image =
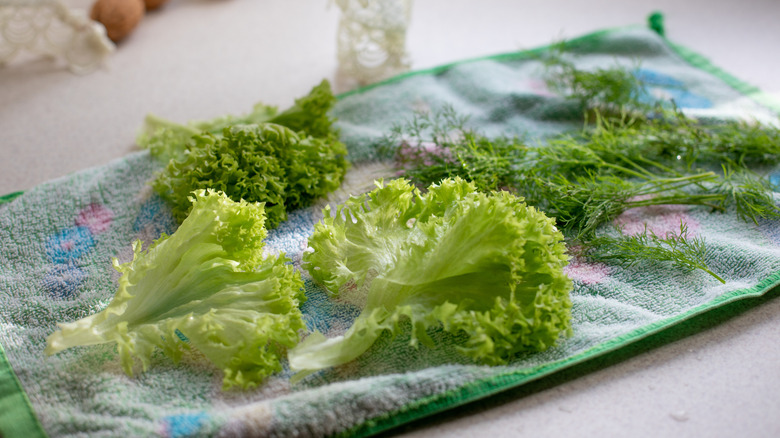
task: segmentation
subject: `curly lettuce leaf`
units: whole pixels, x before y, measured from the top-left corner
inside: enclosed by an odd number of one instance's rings
[[[115,342],[124,372],[132,376],[135,357],[139,359],[144,371],[148,369],[152,353],[158,348],[175,361],[179,360],[186,349],[195,348],[224,372],[223,388],[254,386],[271,374],[281,370],[280,359],[286,350],[299,342],[298,330],[305,328],[298,304],[305,300],[302,281],[284,256],[264,255],[265,217],[262,204],[232,201],[222,193],[202,190],[194,193],[192,212],[174,234],[160,238],[144,252],[139,241],[134,242],[134,260],[120,265],[115,258],[114,266],[122,274],[114,298],[103,311],[74,322],[57,324],[60,328],[48,337],[45,352],[50,355],[72,347]]]
[[[209,134],[196,135],[182,160],[171,160],[166,168],[153,182],[153,186],[163,199],[170,203],[174,216],[180,221],[187,217],[190,206],[188,198],[192,191],[202,189],[214,189],[223,192],[235,201],[264,202],[267,216],[267,228],[274,228],[287,217],[287,211],[308,206],[315,200],[338,188],[342,182],[348,166],[346,146],[337,140],[302,136],[283,126],[269,123],[256,125],[238,125],[225,129],[220,137]]]
[[[312,89],[308,95],[295,100],[295,104],[283,112],[271,118],[269,122],[285,126],[297,132],[302,132],[307,135],[324,138],[337,135],[333,127],[334,119],[327,115],[338,99],[333,95],[329,81],[324,80]]]
[[[484,364],[503,364],[520,352],[545,350],[570,331],[571,282],[562,271],[568,261],[562,234],[554,227],[554,221],[508,192],[478,193],[473,184],[457,179],[446,179],[423,195],[407,181],[398,179],[386,185],[381,183],[370,193],[350,199],[333,213],[328,206],[309,241],[311,251],[304,254],[304,263],[312,278],[333,294],[362,305],[362,312],[344,335],[330,338],[315,332],[288,353],[291,368],[304,374],[351,361],[366,351],[385,330],[397,334],[404,319],[412,323],[411,344],[433,344],[427,330],[438,327],[453,334],[464,334],[468,340],[456,347],[460,353]]]
[[[185,153],[188,144],[192,141],[193,137],[203,133],[208,133],[219,136],[224,129],[234,125],[263,123],[273,118],[278,112],[276,107],[258,103],[254,107],[252,112],[244,115],[225,115],[210,120],[198,121],[191,121],[185,124],[177,123],[149,113],[145,118],[143,126],[135,141],[141,148],[148,149],[152,155],[166,162],[172,159],[179,158]]]
[[[242,115],[224,115],[210,120],[192,121],[185,124],[177,123],[152,114],[147,115],[142,128],[137,137],[136,142],[141,148],[149,149],[152,155],[166,162],[172,159],[181,159],[195,135],[208,133],[218,137],[227,128],[237,125],[257,124],[269,122],[287,127],[306,136],[336,139],[338,135],[333,125],[334,120],[327,115],[337,100],[332,92],[330,84],[326,79],[319,84],[312,88],[306,96],[296,99],[294,105],[280,114],[277,107],[257,103],[250,113]]]

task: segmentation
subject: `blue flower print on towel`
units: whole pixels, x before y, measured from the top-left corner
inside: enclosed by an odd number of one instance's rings
[[[50,237],[46,243],[46,253],[52,262],[59,264],[65,264],[78,259],[89,252],[95,246],[95,242],[89,229],[84,226],[76,226],[64,229]]]
[[[304,321],[310,331],[318,331],[328,335],[339,335],[344,333],[355,319],[359,316],[361,309],[355,305],[328,297],[328,293],[309,279],[304,280],[307,299],[301,306]]]
[[[780,170],[769,175],[768,180],[770,184],[775,192],[780,192]]]
[[[171,213],[170,209],[162,198],[155,194],[144,202],[133,224],[133,231],[142,234],[145,239],[153,240],[158,238],[163,234],[171,234],[177,229],[177,224]]]
[[[58,298],[68,298],[75,294],[75,293],[86,277],[86,272],[77,266],[70,264],[60,264],[52,267],[43,278],[41,285],[51,296]]]
[[[163,418],[163,431],[162,435],[171,438],[179,438],[191,436],[197,433],[202,426],[208,419],[208,415],[204,412],[197,413],[174,415]]]
[[[640,94],[639,99],[642,103],[653,104],[659,101],[674,101],[677,107],[681,108],[698,109],[710,108],[713,106],[710,100],[705,97],[696,94],[689,91],[683,82],[671,76],[649,69],[639,69],[634,72],[634,76],[643,84],[643,88]]]

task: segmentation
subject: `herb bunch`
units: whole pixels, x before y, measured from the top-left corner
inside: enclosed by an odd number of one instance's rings
[[[172,213],[179,223],[183,222],[191,208],[190,196],[194,191],[208,189],[220,191],[234,201],[264,202],[267,219],[266,227],[271,230],[287,219],[287,212],[306,207],[339,187],[349,166],[346,147],[338,138],[339,134],[329,113],[336,100],[328,81],[324,80],[306,95],[296,100],[294,105],[277,115],[277,108],[258,103],[251,113],[242,116],[228,115],[205,121],[196,121],[180,124],[154,116],[146,117],[144,130],[138,138],[139,145],[150,150],[150,154],[167,164],[151,184],[155,190],[172,208]]]
[[[640,113],[650,110],[653,105],[641,101],[642,84],[639,78],[632,73],[629,69],[617,67],[586,70],[578,68],[575,63],[565,57],[566,48],[564,43],[559,43],[540,59],[545,68],[545,82],[549,89],[559,95],[566,96],[567,100],[576,101],[586,116],[595,112],[618,115],[628,110]]]
[[[701,269],[723,281],[704,264],[706,250],[703,241],[689,239],[685,223],[678,236],[625,236],[620,233],[596,233],[624,212],[632,208],[656,205],[695,205],[722,212],[732,208],[742,220],[756,222],[761,218],[779,218],[780,211],[774,201],[771,184],[753,169],[780,163],[780,128],[732,120],[707,121],[691,118],[674,106],[649,106],[639,101],[641,83],[627,69],[619,67],[585,72],[558,58],[546,64],[553,69],[547,80],[553,89],[569,93],[562,98],[576,100],[583,108],[583,128],[575,132],[566,132],[535,146],[519,138],[489,138],[466,126],[468,121],[449,107],[433,112],[416,114],[407,124],[395,126],[382,142],[382,147],[392,151],[404,175],[422,187],[446,178],[459,177],[472,182],[482,191],[507,190],[523,196],[527,202],[554,218],[570,244],[583,245],[586,255],[601,260],[630,260],[645,259],[673,261],[675,265]]]
[[[721,282],[726,283],[723,279],[711,270],[706,264],[707,250],[703,237],[689,237],[687,224],[681,222],[679,234],[669,233],[663,236],[659,236],[646,228],[642,233],[628,236],[624,235],[617,237],[613,235],[603,235],[592,240],[585,254],[593,259],[601,261],[611,261],[627,267],[634,266],[644,261],[651,260],[655,262],[668,262],[679,268],[686,270],[700,269],[709,274]]]

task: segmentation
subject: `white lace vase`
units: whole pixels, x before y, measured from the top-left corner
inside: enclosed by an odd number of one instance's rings
[[[335,0],[342,12],[337,37],[337,51],[340,79],[347,84],[363,85],[375,82],[410,69],[406,47],[406,30],[411,17],[412,0]]]
[[[115,46],[106,36],[105,28],[100,24],[89,19],[84,11],[69,8],[60,0],[0,0],[0,65],[6,65],[23,52],[61,59],[74,73],[86,73],[100,66],[105,58],[114,51]]]

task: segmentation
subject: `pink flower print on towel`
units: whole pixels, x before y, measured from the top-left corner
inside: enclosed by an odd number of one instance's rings
[[[113,218],[113,212],[109,209],[102,205],[97,203],[93,203],[80,211],[75,222],[77,226],[83,226],[89,229],[92,234],[100,234],[104,232],[109,228]]]
[[[700,227],[700,222],[687,213],[688,207],[679,205],[656,206],[640,207],[629,210],[623,213],[615,220],[615,224],[621,228],[624,234],[631,236],[643,233],[646,229],[651,232],[660,237],[666,237],[670,235],[680,235],[681,223],[687,224],[688,236],[695,237]]]
[[[610,275],[610,270],[608,266],[599,262],[592,262],[577,256],[581,251],[580,246],[574,246],[570,248],[571,258],[568,265],[564,269],[565,274],[574,281],[588,285],[601,283]]]

